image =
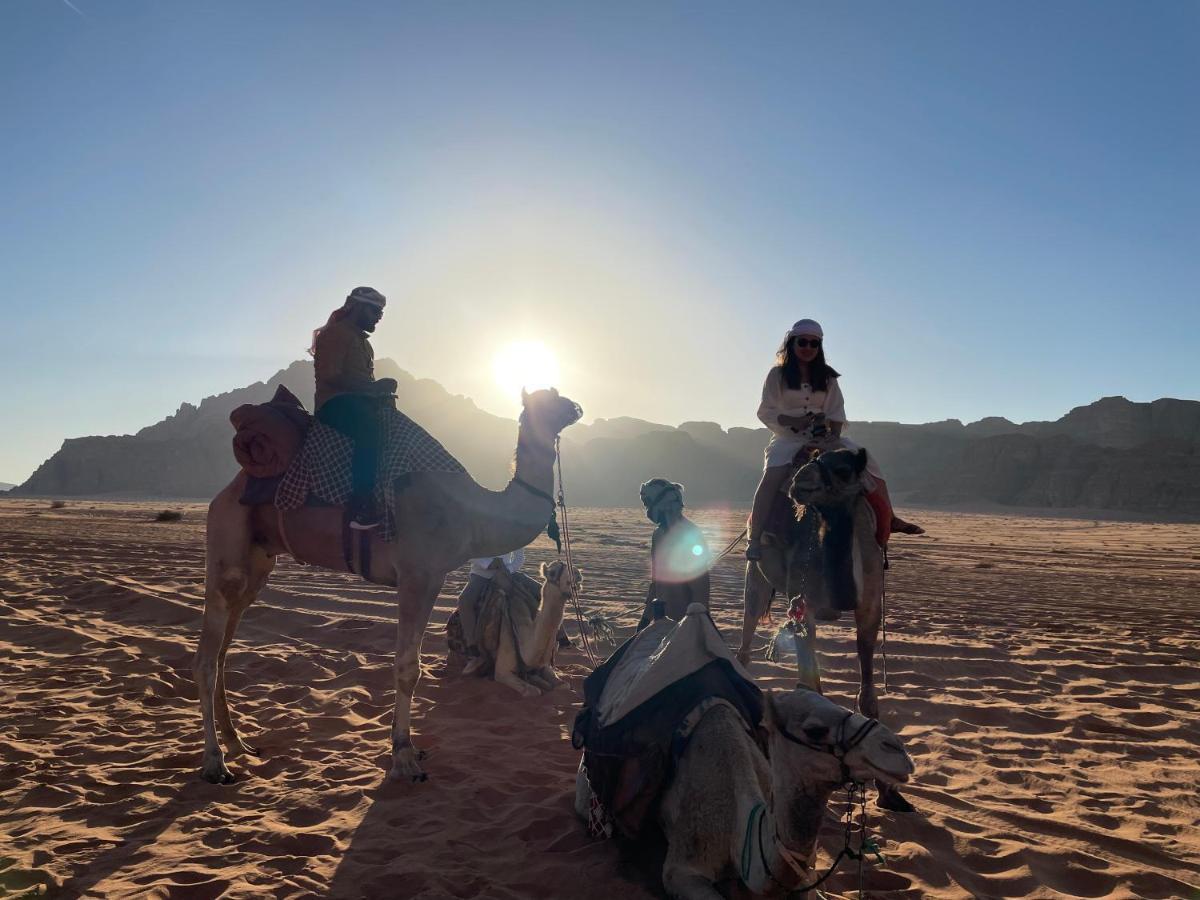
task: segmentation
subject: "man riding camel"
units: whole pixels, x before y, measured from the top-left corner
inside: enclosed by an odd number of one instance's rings
[[[377,527],[380,523],[373,496],[374,480],[381,440],[381,407],[394,403],[397,381],[391,378],[374,379],[374,352],[368,339],[383,316],[386,298],[374,288],[356,287],[340,307],[331,314],[325,326],[314,331],[310,354],[314,356],[316,416],[318,420],[344,434],[354,442],[352,461],[352,493],[350,501],[350,527],[362,530]]]

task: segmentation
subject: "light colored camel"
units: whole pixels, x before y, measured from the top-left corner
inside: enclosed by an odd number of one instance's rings
[[[477,622],[478,648],[484,662],[475,672],[483,675],[490,668],[496,681],[525,696],[537,696],[563,683],[552,665],[567,598],[580,583],[579,571],[570,569],[565,562],[555,561],[541,566],[540,573],[543,579],[539,604],[536,596],[526,596],[529,592],[518,587],[517,580],[501,569],[493,576],[503,595]],[[523,580],[532,587],[531,579]]]
[[[397,540],[388,545],[376,540],[370,579],[397,587],[398,608],[391,779],[425,781],[410,731],[411,701],[420,674],[419,653],[426,625],[446,575],[474,557],[496,557],[528,544],[545,528],[553,509],[553,468],[556,435],[581,417],[581,407],[552,389],[523,396],[513,479],[503,491],[488,491],[464,473],[416,473],[394,484]],[[238,503],[246,478],[242,473],[210,503],[207,524],[206,588],[203,627],[193,665],[205,729],[201,777],[216,784],[233,781],[216,734],[218,726],[231,752],[256,752],[241,741],[231,717],[223,681],[226,655],[241,616],[263,586],[279,553],[287,552],[302,561],[344,571],[341,555],[341,510],[308,507],[286,515],[286,538],[274,505],[250,507]]]
[[[784,896],[815,881],[820,873],[813,871],[816,842],[830,794],[848,779],[905,782],[915,767],[898,737],[876,721],[846,710],[812,691],[800,687],[788,694],[766,693],[763,725],[767,732],[768,754],[765,758],[737,711],[727,704],[716,704],[698,724],[677,764],[676,773],[661,802],[658,817],[668,843],[662,881],[669,896],[683,900],[719,900],[716,882],[738,879],[757,896]]]
[[[801,596],[805,598],[804,636],[797,640],[798,683],[820,693],[822,689],[816,647],[816,621],[838,618],[837,607],[853,607],[861,682],[857,700],[859,712],[873,719],[880,716],[872,666],[882,618],[885,557],[875,538],[875,517],[865,497],[864,475],[867,462],[866,450],[839,449],[821,455],[798,468],[788,488],[788,496],[804,509],[794,531],[782,540],[777,536],[764,536],[762,561],[747,563],[745,575],[744,618],[738,660],[748,666],[756,627],[766,613],[774,590],[789,599]],[[887,809],[910,812],[912,807],[893,787],[880,784],[879,803]]]

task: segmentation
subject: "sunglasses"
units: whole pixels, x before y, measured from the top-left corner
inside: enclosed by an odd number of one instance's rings
[[[794,345],[799,348],[805,348],[810,347],[814,349],[820,349],[822,343],[821,339],[794,338]]]

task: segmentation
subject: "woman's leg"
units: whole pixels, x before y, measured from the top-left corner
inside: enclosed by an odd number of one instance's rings
[[[749,560],[761,559],[761,535],[773,503],[782,486],[783,481],[791,470],[791,466],[784,465],[765,468],[761,479],[756,489],[753,501],[749,525],[749,536],[746,557]]]
[[[886,482],[881,478],[875,477],[876,487],[872,492],[870,496],[877,511],[886,508],[888,517],[887,533],[900,533],[916,535],[924,534],[925,530],[920,526],[902,519],[895,515]],[[883,533],[884,529],[880,527],[879,532]]]

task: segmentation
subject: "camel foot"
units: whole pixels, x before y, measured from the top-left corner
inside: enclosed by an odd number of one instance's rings
[[[924,528],[914,523],[909,522],[898,517],[893,517],[890,528],[891,533],[899,533],[911,535],[920,535],[926,533]]]
[[[231,784],[236,780],[234,775],[227,767],[222,758],[218,757],[214,760],[204,762],[200,774],[202,779],[213,784]]]
[[[395,750],[393,756],[393,764],[388,776],[389,780],[396,782],[403,782],[422,783],[428,781],[428,775],[421,768],[418,761],[423,758],[422,752],[416,750],[411,744],[406,742],[405,746]]]
[[[900,792],[896,787],[887,785],[877,781],[878,795],[877,804],[880,808],[895,812],[905,813],[914,812],[915,808]]]
[[[739,649],[736,654],[736,659],[744,668],[749,666],[751,662],[751,651],[747,648]]]

